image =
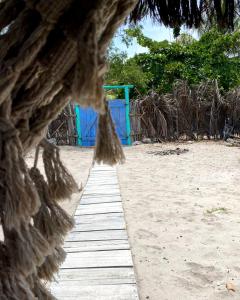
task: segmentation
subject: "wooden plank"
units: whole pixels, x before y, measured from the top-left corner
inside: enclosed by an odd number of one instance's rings
[[[111,196],[120,195],[120,191],[114,190],[106,190],[106,188],[104,192],[104,190],[99,190],[93,189],[91,190],[85,191],[84,193],[85,197],[86,195],[95,196],[93,195],[105,196]]]
[[[105,168],[96,168],[95,165],[92,169],[92,173],[101,173],[101,172],[105,174],[107,173],[105,172],[115,172],[115,167]]]
[[[77,216],[77,214],[74,218],[76,226],[78,224],[98,224],[99,222],[103,222],[120,221],[124,222],[123,213],[124,212],[119,212],[117,213],[100,214],[90,215],[85,215]]]
[[[102,169],[98,169],[94,167],[93,167],[91,171],[91,174],[98,173],[104,173],[102,174],[111,173],[115,173],[115,168],[110,168],[112,169],[106,168]]]
[[[62,263],[61,269],[67,269],[87,268],[91,268],[114,267],[129,267],[133,265],[130,250],[112,250],[108,251],[76,252],[68,253],[67,258],[63,264]]]
[[[82,210],[76,210],[76,212],[75,216],[94,215],[93,216],[97,214],[106,214],[119,213],[123,212],[123,209],[121,208],[117,209],[108,207],[110,208],[106,209],[108,211],[104,211],[99,208],[99,209],[92,210],[92,211],[88,209]]]
[[[94,179],[101,179],[106,178],[107,180],[111,180],[111,178],[116,178],[116,172],[114,171],[105,171],[101,172],[91,172],[91,178]]]
[[[83,215],[88,214],[88,215],[93,214],[91,215],[105,213],[118,213],[123,212],[122,204],[118,202],[114,202],[112,203],[103,203],[87,205],[79,205],[76,211],[75,216]]]
[[[88,242],[83,241],[67,242],[67,240],[64,244],[64,250],[67,252],[77,252],[96,251],[100,251],[104,250],[106,251],[110,250],[129,249],[129,244],[127,240],[105,240],[101,241],[86,241]]]
[[[82,286],[74,283],[70,286],[69,284],[64,286],[62,284],[52,287],[52,291],[56,297],[62,300],[137,300],[138,298],[136,284],[130,284],[108,285],[86,286]]]
[[[74,242],[75,241],[92,241],[115,240],[127,240],[127,237],[126,230],[107,230],[105,231],[99,231],[79,232],[72,232],[67,236],[66,241]]]
[[[107,212],[104,211],[99,208],[100,209],[96,209],[93,211],[86,209],[84,211],[82,210],[77,210],[75,216],[94,215],[93,216],[97,214],[107,214],[118,213],[122,213],[123,211],[123,209],[121,208],[117,209],[111,208],[113,209],[109,208],[108,207]]]
[[[112,178],[104,178],[90,177],[88,181],[87,180],[87,184],[92,185],[96,183],[103,184],[108,184],[112,185],[110,184],[118,185],[118,181],[116,177],[115,176]]]
[[[72,232],[81,231],[105,230],[116,229],[126,229],[125,224],[123,216],[123,213],[110,213],[108,214],[103,214],[87,215],[75,216],[74,221],[75,219],[75,226]]]
[[[116,209],[122,208],[122,203],[118,201],[118,202],[99,203],[94,204],[86,205],[79,204],[77,208],[77,210],[82,210],[82,211],[91,209],[92,211],[100,209],[102,210],[106,209],[105,213],[106,212],[108,212],[107,210],[110,208],[118,208]]]
[[[119,186],[118,184],[110,183],[106,180],[105,181],[97,182],[97,185],[95,180],[93,183],[89,183],[89,181],[85,187],[85,190],[89,188],[96,189],[105,189],[106,191],[106,185],[109,188],[114,189],[118,189],[119,191]]]
[[[106,183],[101,183],[97,182],[97,184],[101,184],[101,189],[111,189],[109,188],[118,189],[119,191],[119,186],[117,184],[111,183],[112,184]],[[92,189],[94,189],[96,185],[96,183],[91,183],[93,184],[87,184],[89,185],[85,186],[85,190],[87,190],[91,188]]]
[[[82,199],[86,199],[93,198],[103,199],[107,198],[109,199],[114,198],[112,199],[118,198],[118,200],[121,196],[119,194],[115,195],[107,194],[109,195],[104,194],[90,195],[83,194],[82,197]]]
[[[106,179],[98,178],[90,177],[87,182],[86,185],[92,185],[96,183],[96,182],[99,183],[106,185],[111,185],[113,184],[118,186],[118,180],[115,175],[114,177],[110,178],[104,178]]]
[[[112,174],[113,175],[106,174],[106,176],[102,176],[96,175],[91,174],[91,175],[88,180],[87,183],[88,184],[90,184],[94,182],[103,182],[105,179],[105,183],[110,183],[115,182],[113,183],[118,184],[118,180],[116,176],[116,173]]]
[[[87,183],[89,184],[88,187],[92,187],[94,190],[97,186],[100,190],[102,187],[102,185],[107,186],[109,188],[118,188],[119,190],[119,185],[115,184],[114,182],[112,183],[113,182],[108,182],[107,179],[106,179],[99,181],[95,180],[92,182]]]
[[[68,285],[70,281],[82,286],[85,285],[93,285],[93,286],[97,285],[120,284],[133,284],[136,282],[135,279],[133,268],[129,267],[118,267],[114,268],[93,268],[81,269],[81,272],[77,269],[62,269],[60,273],[56,277],[56,281],[66,281],[60,284]],[[57,282],[52,284],[57,285]]]
[[[84,194],[95,193],[101,193],[101,194],[106,192],[108,194],[113,194],[120,193],[120,189],[114,185],[107,185],[100,187],[102,188],[97,188],[92,185],[93,186],[89,186],[85,188],[84,193]]]
[[[125,223],[123,221],[119,220],[118,221],[104,222],[100,222],[97,224],[98,223],[86,224],[78,223],[76,227],[74,228],[72,232],[84,232],[88,231],[105,230],[121,230],[126,229]]]
[[[107,195],[119,195],[120,197],[120,190],[114,189],[110,189],[107,191],[106,192],[106,188],[99,190],[101,189],[96,189],[92,188],[94,189],[86,189],[84,193],[84,195],[102,195],[100,196]]]
[[[92,169],[93,172],[98,172],[102,171],[107,172],[105,171],[109,172],[117,170],[115,168],[115,166],[111,166],[103,165],[102,167],[98,165],[95,164],[93,168]]]
[[[92,215],[88,215],[76,216],[75,214],[74,220],[75,218],[75,222],[81,222],[85,223],[92,222],[97,222],[107,220],[113,220],[120,219],[124,220],[124,216],[123,212],[119,212],[117,213],[99,214]]]
[[[116,178],[116,173],[113,174],[109,176],[109,174],[108,174],[105,176],[93,175],[92,173],[87,182],[88,183],[90,183],[94,181],[103,181],[104,178],[107,184],[108,183],[114,182],[118,183],[117,176]]]
[[[115,185],[106,185],[99,187],[94,186],[94,184],[90,186],[86,186],[84,191],[84,195],[85,193],[87,194],[91,192],[92,194],[92,192],[97,193],[103,192],[105,193],[107,189],[113,193],[117,193],[119,192],[120,194],[120,188]]]
[[[109,184],[114,184],[118,185],[118,180],[116,176],[114,175],[110,177],[111,176],[106,176],[105,178],[101,177],[101,178],[98,176],[93,176],[91,175],[88,180],[86,184],[91,184],[89,185],[96,183],[96,182],[100,183]]]
[[[94,182],[105,183],[105,184],[108,183],[117,182],[116,174],[113,174],[111,175],[102,176],[98,175],[91,175],[90,180],[86,183],[96,183]]]
[[[93,188],[93,190],[96,186],[97,185],[101,185],[101,188],[105,188],[105,190],[111,188],[118,189],[119,191],[119,187],[117,183],[116,184],[114,183],[108,183],[105,181],[101,181],[103,182],[95,182],[91,183],[84,187],[87,189],[89,188]]]
[[[105,181],[100,182],[102,183],[95,184],[96,182],[90,184],[88,183],[89,184],[85,186],[85,190],[89,188],[96,189],[100,189],[98,190],[104,189],[106,190],[105,186],[107,186],[112,189],[118,189],[119,191],[119,186],[116,184],[108,183],[107,180]],[[103,182],[106,185],[102,186]]]
[[[105,230],[114,230],[119,229],[117,230],[123,229],[121,230],[126,229],[126,227],[125,223],[122,218],[118,218],[115,220],[105,220],[97,222],[92,222],[86,223],[76,222],[76,225],[72,231],[73,232],[84,232],[88,231]]]
[[[121,202],[121,200],[120,196],[116,196],[112,197],[82,197],[80,204],[83,205],[95,204],[100,203],[106,203]]]
[[[98,172],[99,173],[91,173],[91,180],[99,180],[106,179],[106,181],[111,181],[112,179],[116,179],[116,173],[114,172],[109,173],[111,172],[106,173],[108,172],[102,173],[102,174]]]
[[[117,193],[114,194],[110,193],[106,193],[100,192],[102,193],[96,193],[84,194],[84,197],[96,198],[97,197],[102,198],[106,197],[113,198],[121,196],[121,194]]]

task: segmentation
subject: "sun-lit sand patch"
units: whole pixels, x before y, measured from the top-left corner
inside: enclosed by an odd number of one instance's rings
[[[126,219],[128,232],[132,249],[141,299],[162,300],[204,300],[240,299],[240,193],[239,188],[240,166],[240,148],[228,148],[221,142],[200,142],[198,143],[141,145],[133,147],[125,148],[127,160],[125,165],[118,166],[118,172]],[[149,153],[152,152],[177,148],[190,150],[182,155],[167,155],[161,156]],[[230,281],[236,288],[235,292],[227,290],[226,285]]]

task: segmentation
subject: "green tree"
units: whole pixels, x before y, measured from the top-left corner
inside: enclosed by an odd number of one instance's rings
[[[140,93],[146,93],[148,89],[149,80],[150,80],[148,72],[144,72],[140,66],[139,66],[135,60],[128,59],[126,53],[118,50],[118,49],[112,46],[112,47],[108,54],[109,70],[106,76],[105,80],[106,84],[113,85],[133,84]]]
[[[132,58],[124,60],[124,65],[132,64],[139,67],[144,74],[147,74],[148,81],[145,82],[150,90],[152,88],[163,92],[167,92],[171,90],[173,84],[176,79],[182,79],[186,80],[191,84],[195,84],[207,79],[218,79],[221,89],[228,90],[233,87],[240,85],[240,55],[240,32],[236,31],[232,33],[222,33],[214,29],[203,34],[200,40],[194,40],[190,35],[183,34],[178,37],[175,42],[161,41],[162,42],[155,41],[143,35],[142,31],[140,27],[136,27],[126,30],[126,34],[132,38],[136,38],[139,45],[148,48],[149,52],[136,55]]]

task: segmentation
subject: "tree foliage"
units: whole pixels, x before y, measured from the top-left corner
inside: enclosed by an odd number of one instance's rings
[[[224,34],[215,29],[213,29],[203,34],[199,40],[196,40],[188,34],[180,34],[174,42],[162,41],[155,41],[145,36],[142,32],[141,27],[126,29],[126,35],[130,38],[135,38],[139,45],[147,48],[149,52],[138,54],[131,58],[127,58],[126,54],[120,53],[116,51],[110,58],[110,70],[107,76],[107,81],[117,83],[127,83],[136,85],[139,90],[143,93],[151,89],[154,89],[161,92],[166,92],[170,91],[175,80],[186,80],[190,84],[196,84],[207,79],[217,79],[221,90],[227,91],[230,89],[240,85],[240,31]]]
[[[149,86],[150,76],[147,71],[143,70],[135,60],[128,59],[126,53],[117,49],[113,45],[109,52],[108,61],[109,59],[109,70],[106,76],[105,80],[107,84],[114,85],[133,84],[141,94],[147,92]]]

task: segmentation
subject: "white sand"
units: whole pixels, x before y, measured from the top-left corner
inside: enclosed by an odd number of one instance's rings
[[[202,142],[191,144],[181,144],[180,148],[189,148],[189,152],[181,155],[163,156],[156,156],[145,153],[150,150],[174,149],[178,146],[173,144],[163,145],[142,145],[124,149],[128,160],[126,164],[118,167],[118,171],[130,241],[132,249],[141,299],[162,300],[197,300],[208,299],[212,300],[231,299],[240,299],[240,195],[239,186],[240,164],[240,149],[227,147],[222,143]],[[228,292],[225,286],[227,282],[232,282],[236,288],[236,292]]]
[[[149,151],[168,149],[174,149],[179,146],[175,144],[159,145],[143,145],[125,148],[127,163],[118,167],[118,171],[128,230],[134,261],[141,300],[147,299],[154,300],[198,300],[207,299],[211,300],[234,299],[240,300],[240,194],[239,189],[240,149],[227,147],[222,143],[203,142],[191,144],[180,144],[181,148],[189,148],[189,152],[181,155],[157,156],[145,153]],[[85,185],[92,162],[92,150],[70,147],[61,147],[61,157],[79,184]],[[73,214],[80,199],[80,193],[74,195],[70,201],[64,201],[63,205],[69,213]],[[233,283],[236,288],[236,292],[228,292],[226,288],[227,281]],[[28,161],[31,165],[33,161],[32,152],[28,157]]]

